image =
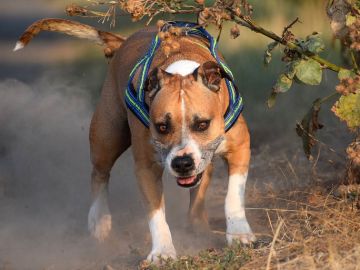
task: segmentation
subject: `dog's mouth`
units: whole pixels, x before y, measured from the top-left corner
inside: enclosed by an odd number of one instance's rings
[[[203,173],[201,173],[196,175],[187,177],[177,177],[176,180],[178,185],[185,188],[190,188],[194,187],[200,183],[202,176]]]

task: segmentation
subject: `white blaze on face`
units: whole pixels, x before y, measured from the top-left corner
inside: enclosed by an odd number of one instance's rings
[[[186,136],[186,110],[184,96],[184,90],[182,89],[180,90],[181,102],[181,106],[182,122],[182,142]]]
[[[191,138],[187,129],[186,116],[186,105],[184,97],[185,93],[183,89],[180,89],[180,95],[181,99],[180,108],[182,118],[181,133],[181,141],[179,145],[174,146],[166,158],[166,163],[168,171],[174,175],[177,174],[172,170],[171,165],[172,160],[177,156],[182,156],[186,154],[192,155],[195,164],[195,168],[197,168],[201,161],[201,151],[197,143]],[[180,60],[171,64],[167,67],[166,72],[173,74],[180,74],[181,76],[185,76],[193,73],[195,69],[201,65],[195,61],[187,60]]]
[[[152,216],[149,222],[149,226],[152,239],[152,249],[150,253],[147,258],[150,261],[157,261],[159,256],[165,257],[169,257],[176,258],[176,253],[175,249],[173,245],[171,234],[167,223],[165,217],[164,209],[161,208],[154,211]]]
[[[247,177],[247,173],[243,174],[236,174],[230,175],[229,179],[228,190],[227,195],[225,201],[225,211],[227,227],[227,232],[226,236],[228,244],[231,245],[234,240],[239,240],[243,243],[249,243],[255,240],[255,238],[252,232],[245,215],[245,207],[244,202],[245,188]]]

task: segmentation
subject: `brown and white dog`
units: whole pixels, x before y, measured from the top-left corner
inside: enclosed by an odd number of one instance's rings
[[[97,240],[102,241],[108,236],[111,229],[111,216],[108,205],[108,182],[111,169],[118,157],[131,146],[134,157],[136,177],[147,207],[149,225],[152,238],[152,249],[147,259],[156,263],[159,257],[175,257],[176,253],[173,243],[169,227],[166,221],[162,179],[163,170],[167,170],[176,180],[179,186],[189,188],[190,196],[189,219],[194,226],[209,228],[204,204],[205,194],[210,182],[212,171],[211,159],[214,154],[222,156],[228,164],[229,182],[225,202],[226,228],[226,237],[228,244],[232,244],[236,239],[246,244],[256,240],[245,216],[244,196],[250,157],[250,136],[244,119],[241,115],[231,129],[225,133],[224,128],[224,115],[229,103],[228,93],[220,68],[208,50],[198,43],[208,46],[204,41],[194,37],[184,36],[179,38],[180,50],[166,57],[161,50],[157,51],[151,66],[147,86],[146,101],[150,108],[150,129],[146,128],[125,105],[124,92],[128,82],[130,72],[139,59],[145,54],[152,39],[157,32],[156,28],[147,28],[137,32],[125,40],[118,39],[119,48],[111,60],[108,72],[96,110],[91,121],[90,134],[91,159],[93,166],[91,186],[93,199],[88,218],[89,231]],[[23,46],[20,39],[17,49]]]

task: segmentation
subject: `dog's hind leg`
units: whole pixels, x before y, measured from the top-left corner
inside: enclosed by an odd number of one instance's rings
[[[91,181],[92,196],[93,200],[88,217],[88,227],[90,232],[97,240],[102,241],[107,237],[111,229],[111,216],[108,205],[108,184],[111,170],[116,160],[131,144],[131,138],[126,116],[126,110],[116,95],[112,94],[115,88],[108,77],[105,83],[100,100],[91,122],[90,131],[90,143],[91,159],[93,166]]]
[[[208,218],[207,213],[205,207],[205,195],[208,187],[210,183],[213,167],[211,163],[204,172],[202,178],[200,185],[195,188],[190,189],[190,202],[188,216],[191,226],[192,224],[192,229],[196,232],[207,232],[209,229]]]

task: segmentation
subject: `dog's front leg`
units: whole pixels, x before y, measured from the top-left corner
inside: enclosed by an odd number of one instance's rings
[[[235,150],[230,152],[225,155],[229,168],[229,178],[228,189],[225,201],[225,211],[227,228],[226,235],[228,245],[231,245],[235,241],[239,241],[244,244],[249,244],[255,240],[255,237],[246,218],[245,211],[245,189],[248,171],[250,156],[250,148],[248,142],[244,142],[243,144],[237,146]]]
[[[162,170],[158,164],[154,163],[145,165],[144,163],[136,162],[136,174],[142,194],[143,194],[144,199],[148,213],[150,233],[152,238],[152,249],[146,260],[157,263],[159,261],[159,257],[166,258],[170,257],[175,259],[176,255],[176,252],[173,244],[170,230],[165,217],[165,210],[162,180]]]

